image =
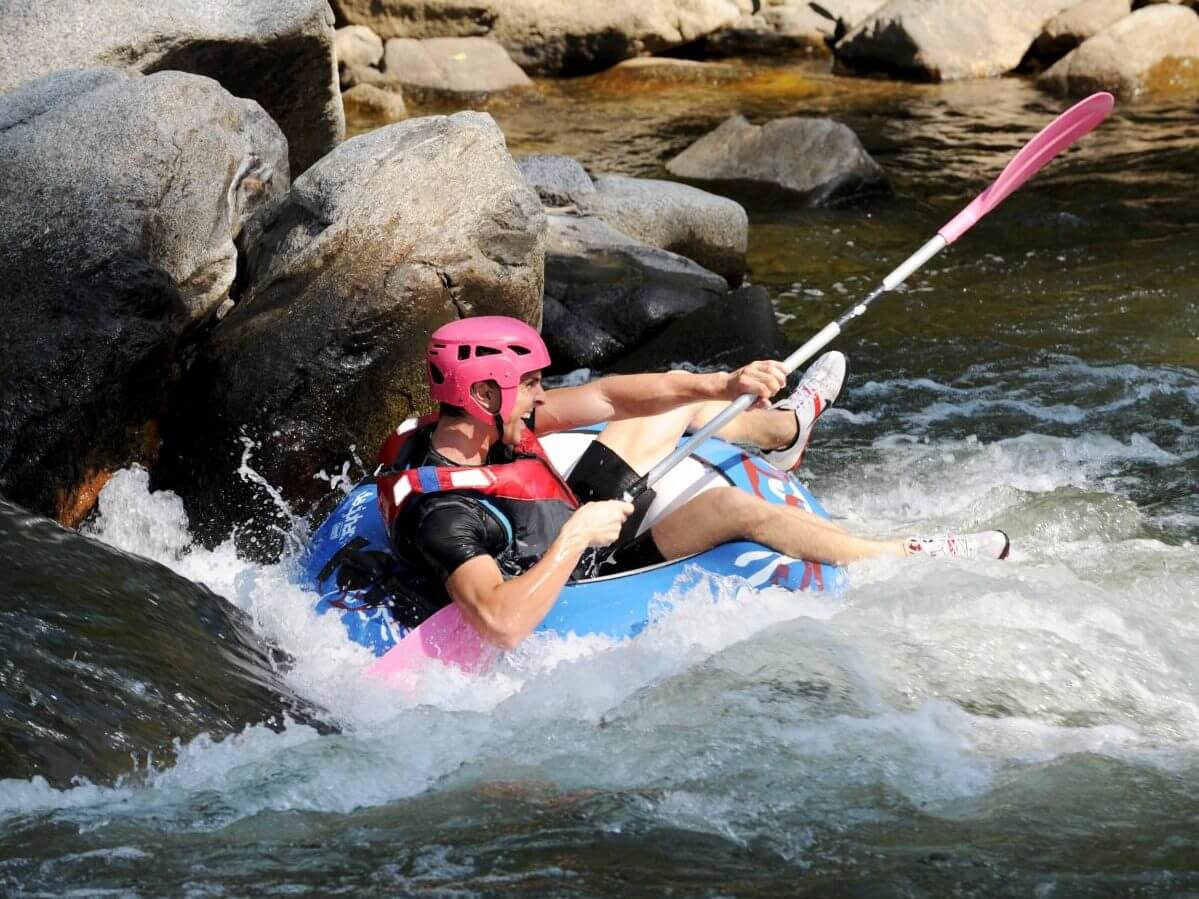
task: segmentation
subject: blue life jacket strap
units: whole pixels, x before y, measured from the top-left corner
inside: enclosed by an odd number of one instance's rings
[[[487,509],[501,524],[506,532],[508,546],[512,545],[514,541],[514,532],[510,521],[492,502],[480,497],[472,497]]]

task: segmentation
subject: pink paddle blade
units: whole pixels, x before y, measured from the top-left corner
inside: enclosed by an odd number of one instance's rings
[[[1115,104],[1111,93],[1099,92],[1088,97],[1061,114],[1033,138],[1011,161],[996,180],[972,202],[938,232],[950,245],[1061,152],[1092,130],[1108,116]]]
[[[457,606],[451,603],[410,632],[369,668],[367,673],[372,676],[390,678],[401,675],[415,674],[434,660],[457,667],[468,673],[480,672],[489,667],[497,653],[496,649],[484,641],[473,627],[466,622]]]

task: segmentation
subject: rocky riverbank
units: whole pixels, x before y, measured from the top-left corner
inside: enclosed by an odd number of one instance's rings
[[[419,358],[428,331],[455,316],[505,312],[542,326],[562,368],[618,369],[738,359],[702,337],[733,333],[747,354],[781,339],[761,289],[745,290],[749,212],[871,201],[889,190],[888,169],[845,124],[822,116],[791,115],[752,122],[739,115],[733,90],[807,90],[787,62],[801,57],[845,77],[878,76],[935,81],[1038,72],[1042,89],[1067,95],[1111,88],[1126,99],[1197,88],[1199,15],[1185,4],[1132,5],[1126,0],[1023,0],[1000,8],[970,0],[821,0],[661,0],[584,5],[541,0],[291,0],[284,4],[144,6],[111,0],[82,7],[57,0],[11,12],[2,26],[8,51],[0,61],[0,153],[3,158],[0,282],[6,285],[0,387],[0,493],[35,511],[77,525],[112,472],[137,461],[185,498],[195,520],[220,537],[262,509],[263,490],[238,475],[250,447],[257,473],[302,510],[320,501],[320,472],[339,469],[352,446],[365,459],[394,421],[427,406]],[[562,76],[585,75],[612,98],[653,91],[665,101],[680,88],[730,92],[729,119],[647,166],[658,177],[633,178],[628,170],[590,170],[569,156],[513,157],[500,126],[514,109],[535,119]],[[343,143],[346,109],[360,135]],[[244,534],[271,534],[270,515]]]

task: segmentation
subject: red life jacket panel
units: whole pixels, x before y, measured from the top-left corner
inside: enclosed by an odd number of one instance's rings
[[[396,532],[396,525],[414,497],[441,492],[458,491],[479,497],[489,512],[498,516],[509,535],[509,547],[500,566],[509,574],[519,574],[541,559],[579,503],[532,432],[526,428],[512,462],[480,466],[410,465],[415,446],[428,444],[426,439],[438,420],[436,414],[403,422],[385,442],[378,458],[383,467],[376,479],[380,509],[394,545],[402,550],[411,535]]]

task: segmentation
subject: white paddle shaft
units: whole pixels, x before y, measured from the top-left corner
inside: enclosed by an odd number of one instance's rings
[[[897,287],[947,245],[947,240],[938,233],[882,280],[882,284],[869,294],[863,301],[848,309],[838,318],[827,325],[785,359],[783,364],[789,374],[812,357],[840,334],[845,324],[865,313],[871,303],[884,293]],[[757,398],[754,394],[746,394],[739,397],[652,469],[626,496],[631,499],[656,483],[707,439],[752,405]]]

